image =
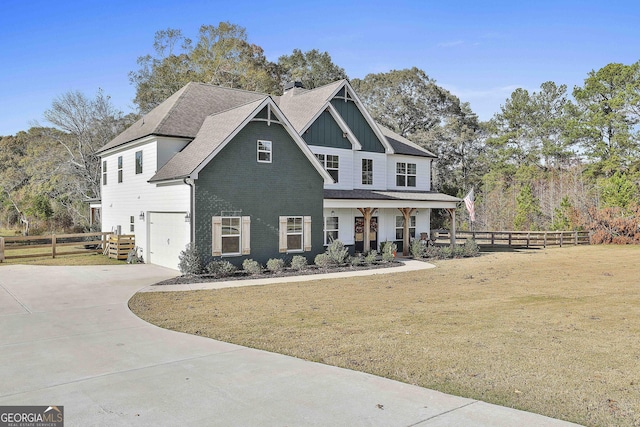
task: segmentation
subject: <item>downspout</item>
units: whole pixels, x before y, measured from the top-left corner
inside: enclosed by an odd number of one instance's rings
[[[190,187],[190,212],[189,212],[191,220],[190,221],[190,241],[192,245],[195,244],[195,225],[194,227],[195,219],[195,183],[193,179],[189,177],[184,178],[183,182]]]

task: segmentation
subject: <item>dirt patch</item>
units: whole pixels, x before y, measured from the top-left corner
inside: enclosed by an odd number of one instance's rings
[[[592,426],[640,426],[640,246],[584,246],[533,251],[486,254],[480,257],[436,262],[436,269],[365,277],[201,291],[136,294],[129,303],[133,311],[147,321],[171,329],[366,372],[450,393]]]

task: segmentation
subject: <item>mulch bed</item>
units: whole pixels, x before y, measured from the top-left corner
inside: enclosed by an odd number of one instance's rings
[[[264,271],[260,274],[249,274],[241,270],[236,272],[232,276],[220,277],[205,274],[199,275],[180,276],[162,281],[155,284],[152,286],[172,285],[202,283],[207,283],[223,281],[255,279],[284,277],[308,275],[321,274],[337,272],[346,272],[396,267],[403,265],[403,263],[398,261],[372,264],[368,265],[354,266],[349,265],[327,268],[322,268],[312,265],[303,270],[286,269],[278,273],[274,273],[269,271]]]

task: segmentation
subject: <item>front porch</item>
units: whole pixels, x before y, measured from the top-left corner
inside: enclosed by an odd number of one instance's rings
[[[325,190],[324,209],[325,225],[324,230],[325,245],[338,238],[346,245],[354,247],[354,251],[366,253],[371,250],[380,250],[382,242],[395,242],[404,256],[409,255],[410,242],[416,238],[431,236],[430,222],[432,209],[446,209],[452,217],[453,230],[451,234],[451,244],[455,245],[455,208],[460,199],[440,193],[363,190]]]

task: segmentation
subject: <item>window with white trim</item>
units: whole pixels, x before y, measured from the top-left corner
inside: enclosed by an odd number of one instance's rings
[[[338,240],[339,220],[337,216],[333,216],[331,217],[325,217],[324,238],[325,236],[324,243],[328,245],[335,240]]]
[[[212,256],[237,256],[250,253],[250,216],[216,216],[212,218]]]
[[[365,185],[372,185],[373,183],[373,159],[362,159],[362,184]]]
[[[135,232],[135,218],[134,216],[130,216],[130,232]]]
[[[137,151],[135,154],[135,174],[141,174],[143,171],[143,151]]]
[[[398,162],[396,165],[396,186],[405,187],[416,187],[416,174],[417,169],[415,163],[411,163]]]
[[[315,154],[316,157],[320,162],[324,168],[331,176],[337,184],[339,180],[339,156],[335,155],[323,154]]]
[[[257,161],[261,163],[272,163],[272,141],[257,140]]]
[[[118,183],[122,183],[123,181],[123,157],[119,155],[117,164],[118,168]]]
[[[279,219],[279,252],[296,252],[311,251],[311,216],[281,216]]]
[[[404,238],[404,216],[396,216],[396,224],[395,228],[396,232],[395,233],[396,241],[402,241]],[[416,216],[410,216],[409,225],[409,235],[410,239],[414,239],[416,234]]]
[[[103,185],[107,185],[107,161],[105,160],[103,160],[102,165],[102,183]]]

